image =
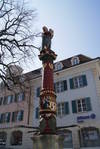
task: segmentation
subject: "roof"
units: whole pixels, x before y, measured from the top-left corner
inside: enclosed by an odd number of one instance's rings
[[[80,54],[78,55],[76,55],[72,57],[59,61],[55,63],[54,64],[54,65],[60,62],[64,65],[63,66],[62,70],[72,67],[75,67],[76,65],[72,65],[71,60],[73,57],[78,57],[80,61],[79,64],[76,64],[78,65],[89,62],[90,61],[92,61],[96,59],[100,59],[100,57],[95,58],[91,58],[87,56]],[[41,68],[34,70],[29,72],[25,74],[24,73],[25,78],[27,78],[29,80],[34,79],[41,76]]]
[[[72,57],[59,61],[55,63],[54,64],[54,68],[58,62],[58,64],[61,63],[62,63],[63,68],[62,66],[62,68],[58,70],[54,69],[54,72],[58,72],[63,70],[66,69],[73,67],[77,66],[76,65],[80,65],[84,63],[85,63],[99,59],[100,61],[100,57],[92,58],[89,57],[81,54],[77,55],[76,55]],[[16,77],[16,83],[17,81],[19,85],[19,82],[22,83],[26,81],[28,81],[41,77],[41,69],[43,68],[39,68],[39,69],[34,70],[24,74],[22,74]],[[73,65],[72,66],[71,59],[75,57],[78,57],[79,59],[79,63],[75,65]],[[3,89],[5,87],[4,82],[2,86],[2,82],[1,82],[0,86],[0,90],[2,88]]]

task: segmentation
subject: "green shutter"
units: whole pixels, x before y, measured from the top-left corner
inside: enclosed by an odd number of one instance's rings
[[[88,97],[84,100],[86,101],[87,111],[91,111],[92,110],[90,98]]]
[[[87,86],[87,80],[86,75],[82,75],[83,82],[83,86]]]
[[[63,81],[64,85],[64,90],[67,90],[67,80],[65,80]]]
[[[40,95],[40,87],[38,87],[37,90],[37,97],[41,96]]]
[[[5,122],[4,121],[4,113],[2,113],[1,116],[1,123]]]
[[[10,113],[9,111],[7,118],[7,122],[10,122]]]
[[[65,102],[65,114],[69,114],[69,103],[67,102]]]
[[[12,122],[16,121],[15,120],[15,112],[13,112],[12,115]]]
[[[72,78],[69,80],[70,84],[70,89],[74,89],[74,87],[73,78]]]
[[[72,111],[73,113],[77,113],[77,107],[76,100],[73,100],[72,103]]]
[[[0,105],[2,105],[3,97],[0,97]]]
[[[37,107],[36,109],[35,118],[38,119],[39,117],[39,108]]]

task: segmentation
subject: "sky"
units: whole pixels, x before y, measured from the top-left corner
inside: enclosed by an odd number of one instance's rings
[[[29,5],[33,8],[37,8],[37,17],[35,21],[34,27],[38,32],[42,32],[42,27],[45,26],[54,30],[54,36],[52,40],[52,48],[58,56],[56,61],[59,61],[73,56],[79,54],[83,54],[93,58],[100,56],[100,0],[28,0]],[[41,67],[42,66],[40,61],[38,57],[39,52],[35,51],[35,56],[33,56],[33,59],[34,65],[29,67],[25,71],[33,70]],[[41,40],[37,38],[35,39],[34,44],[37,46],[41,46]]]

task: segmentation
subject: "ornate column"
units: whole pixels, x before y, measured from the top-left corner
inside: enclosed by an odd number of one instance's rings
[[[55,134],[56,132],[56,96],[54,90],[53,72],[53,61],[56,59],[57,55],[50,49],[51,47],[51,40],[53,36],[53,30],[51,29],[48,30],[47,27],[44,26],[43,28],[42,39],[42,49],[40,53],[39,58],[42,62],[43,66],[42,77],[42,85],[40,95],[40,134]]]
[[[64,138],[56,134],[56,95],[54,91],[53,71],[53,61],[56,59],[57,55],[51,49],[51,40],[53,36],[53,30],[51,29],[50,28],[48,32],[48,29],[45,27],[43,27],[42,40],[42,49],[40,52],[39,58],[42,62],[43,66],[42,75],[42,83],[40,95],[40,127],[39,125],[40,130],[40,134],[34,135],[32,139],[33,141],[33,145],[34,149],[43,149],[46,147],[49,149],[62,149],[63,143],[62,144],[63,139]]]
[[[39,58],[42,62],[43,66],[42,77],[42,86],[40,94],[40,133],[43,134],[55,134],[56,132],[56,95],[54,91],[54,87],[53,74],[53,62],[56,58],[57,55],[51,50],[47,48],[48,49],[43,49],[40,53]]]

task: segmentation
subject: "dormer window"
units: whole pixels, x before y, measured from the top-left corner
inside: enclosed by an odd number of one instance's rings
[[[61,70],[63,68],[63,64],[60,62],[59,62],[55,64],[55,72],[57,70]]]
[[[71,60],[72,67],[74,65],[75,65],[79,64],[80,60],[79,62],[79,57],[73,57]]]

